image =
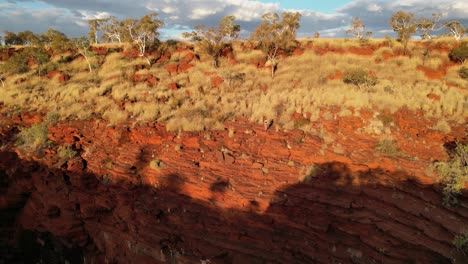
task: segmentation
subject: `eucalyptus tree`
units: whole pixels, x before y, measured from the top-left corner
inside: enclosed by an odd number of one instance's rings
[[[350,28],[346,30],[346,34],[351,34],[355,36],[355,38],[360,39],[362,39],[364,36],[364,31],[366,26],[362,20],[358,17],[355,17],[351,20],[350,24]]]
[[[448,34],[452,36],[458,41],[459,41],[467,31],[467,28],[462,24],[458,21],[452,21],[444,23],[444,24],[445,29],[450,33]]]
[[[101,27],[102,32],[103,30],[102,38],[104,41],[109,42],[116,42],[120,43],[131,40],[128,31],[125,27],[121,20],[117,20],[115,16],[110,16],[103,21]]]
[[[425,40],[428,40],[433,38],[433,37],[430,32],[432,31],[436,31],[440,29],[441,28],[437,26],[438,21],[441,19],[442,15],[441,13],[433,13],[431,19],[425,18],[421,18],[416,21],[416,26],[419,31],[421,31],[421,38]]]
[[[281,17],[276,13],[267,13],[262,16],[262,22],[251,35],[250,39],[256,43],[266,56],[268,65],[271,65],[271,76],[274,77],[279,61],[279,56],[281,51],[288,51],[296,46],[296,33],[301,24],[299,22],[302,15],[298,12],[283,12]]]
[[[397,34],[399,39],[402,43],[404,47],[404,52],[406,55],[408,42],[411,38],[416,32],[417,26],[417,22],[415,18],[413,13],[409,12],[405,12],[400,10],[392,15],[389,23],[392,28]]]
[[[150,61],[145,55],[148,45],[154,43],[158,38],[159,34],[158,29],[165,23],[157,18],[157,14],[153,12],[146,15],[139,19],[127,19],[122,22],[122,26],[125,27],[130,37],[132,42],[136,45],[139,51],[139,56],[144,57],[149,65],[151,65]]]
[[[201,51],[209,56],[213,58],[215,67],[219,67],[219,59],[223,50],[226,46],[231,44],[233,40],[239,37],[240,25],[234,23],[235,19],[235,16],[226,16],[221,19],[217,28],[213,27],[207,28],[202,24],[196,26],[195,31],[189,32],[184,32],[183,37],[191,39],[193,41],[198,42]]]
[[[80,55],[84,57],[88,65],[89,72],[93,71],[89,58],[92,55],[90,43],[89,39],[85,37],[82,37],[78,38],[73,38],[71,41],[72,46]]]

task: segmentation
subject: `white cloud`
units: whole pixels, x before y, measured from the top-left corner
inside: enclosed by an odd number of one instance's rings
[[[89,12],[85,10],[78,10],[77,12],[81,14],[83,20],[94,19],[101,19],[106,18],[110,16],[111,16],[111,14],[107,12]]]
[[[161,36],[172,36],[172,33],[163,33],[164,29],[169,32],[174,28],[185,28],[190,31],[196,24],[202,23],[208,26],[216,26],[221,18],[227,15],[234,15],[241,26],[244,37],[260,23],[262,14],[269,12],[284,12],[279,3],[267,3],[251,0],[113,0],[111,5],[109,0],[86,0],[74,1],[52,0],[43,0],[39,3],[47,8],[40,10],[28,7],[32,0],[10,0],[6,3],[0,4],[1,11],[0,16],[1,22],[0,31],[7,30],[15,31],[32,30],[38,33],[43,33],[49,27],[54,27],[70,36],[84,35],[88,32],[86,19],[93,18],[101,18],[111,15],[115,16],[119,19],[140,17],[152,11],[158,12],[160,18],[165,22],[166,26],[162,29]],[[445,20],[458,20],[467,26],[468,22],[468,2],[459,0],[398,0],[394,1],[376,0],[355,0],[336,10],[335,14],[326,14],[311,10],[297,10],[302,13],[301,26],[298,32],[301,36],[312,36],[314,32],[319,31],[325,36],[344,36],[343,28],[348,27],[350,20],[357,16],[367,25],[366,30],[373,31],[375,37],[381,37],[382,32],[390,30],[388,23],[391,15],[400,9],[409,12],[415,13],[416,17],[430,17],[433,12],[443,12]]]
[[[375,12],[379,12],[383,9],[382,8],[380,5],[376,4],[371,4],[367,9],[368,11]]]
[[[5,9],[13,6],[13,4],[9,3],[0,3],[0,9]]]
[[[341,36],[344,31],[343,29],[339,28],[335,28],[333,29],[328,29],[319,31],[321,37],[330,38]]]
[[[173,7],[164,7],[161,11],[167,14],[170,14],[176,12],[176,9]]]
[[[188,16],[192,19],[201,19],[205,18],[210,15],[216,14],[218,12],[215,10],[208,9],[196,8],[198,9],[193,9],[191,14]]]

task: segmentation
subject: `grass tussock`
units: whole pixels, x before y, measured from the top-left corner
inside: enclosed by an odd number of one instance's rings
[[[17,137],[18,137],[16,144],[19,146],[23,147],[32,148],[37,148],[45,145],[48,141],[48,131],[47,124],[45,123],[41,123],[39,124],[35,124],[28,128],[25,128],[21,129]]]
[[[464,187],[468,181],[468,145],[458,142],[453,150],[449,151],[450,159],[447,161],[441,161],[436,163],[435,166],[438,172],[442,178],[441,182],[443,183],[443,203],[447,206],[454,206],[458,204],[458,197],[461,193]]]
[[[58,156],[63,159],[70,159],[76,156],[77,154],[77,152],[70,147],[62,146],[60,146],[57,151]]]
[[[395,157],[401,156],[401,153],[399,149],[398,148],[397,143],[395,140],[387,139],[383,139],[376,145],[375,150],[386,156]]]
[[[447,49],[456,45],[453,41],[434,40],[429,43],[411,42],[408,48],[411,55],[403,56],[401,43],[391,39],[365,41],[341,39],[337,40],[317,39],[300,40],[304,53],[299,56],[291,56],[280,59],[275,77],[271,78],[268,67],[259,67],[266,57],[261,52],[239,42],[234,43],[235,64],[230,60],[221,58],[219,68],[213,67],[212,59],[201,56],[201,61],[191,62],[194,66],[177,74],[171,73],[164,66],[180,62],[188,51],[173,52],[169,61],[148,66],[144,58],[128,58],[118,51],[92,57],[93,73],[88,72],[86,62],[79,56],[68,53],[53,56],[58,69],[69,75],[70,79],[63,83],[40,76],[33,70],[20,74],[3,76],[4,87],[0,90],[0,101],[7,109],[53,111],[60,116],[59,120],[100,118],[116,124],[128,121],[151,121],[166,122],[168,130],[183,131],[195,131],[217,129],[224,129],[223,122],[238,117],[246,118],[260,124],[266,118],[274,120],[274,129],[301,129],[307,131],[312,127],[308,124],[321,118],[320,109],[339,106],[342,110],[338,116],[350,116],[350,109],[372,109],[393,113],[399,109],[422,110],[426,116],[447,121],[433,127],[441,131],[449,131],[448,127],[451,122],[466,122],[468,97],[466,90],[468,80],[459,75],[463,65],[455,65],[448,68],[445,76],[441,79],[430,80],[417,68],[422,66],[436,70],[448,63]],[[373,47],[373,55],[358,55],[345,51],[355,48],[364,49]],[[135,74],[142,76],[153,76],[157,81],[151,84],[134,78]],[[224,80],[216,88],[213,82],[214,77],[220,77]],[[292,114],[302,114],[305,120],[292,120]],[[426,96],[430,93],[438,95],[441,100],[432,100]],[[332,50],[322,54],[317,49]]]

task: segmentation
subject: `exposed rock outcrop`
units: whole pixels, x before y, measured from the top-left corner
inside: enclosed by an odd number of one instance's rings
[[[99,121],[60,123],[49,129],[49,139],[57,145],[71,146],[79,154],[70,160],[59,159],[53,146],[28,157],[8,144],[14,135],[13,127],[4,126],[0,132],[5,147],[0,153],[0,208],[2,215],[2,247],[8,252],[1,252],[6,261],[21,261],[22,248],[15,247],[18,236],[33,233],[30,237],[37,248],[48,247],[63,253],[59,257],[76,264],[86,258],[87,263],[195,263],[208,260],[213,263],[449,263],[453,260],[462,261],[464,256],[453,246],[454,236],[468,226],[468,205],[466,197],[460,197],[460,207],[443,207],[437,179],[427,174],[431,159],[445,160],[447,156],[440,144],[463,135],[463,128],[454,128],[448,136],[420,129],[413,139],[399,144],[406,155],[391,158],[373,151],[376,142],[360,131],[366,124],[366,120],[349,115],[321,122],[323,127],[336,138],[335,146],[341,145],[339,152],[319,137],[294,130],[287,132],[264,131],[262,126],[242,120],[225,124],[232,131],[188,132],[179,134],[166,131],[163,125],[155,123],[113,127]],[[418,121],[402,117],[406,113],[397,113],[393,121],[400,127],[395,136],[409,134]],[[415,147],[423,141],[427,144],[423,147]]]

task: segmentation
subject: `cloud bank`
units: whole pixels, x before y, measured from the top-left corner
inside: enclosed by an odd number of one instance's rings
[[[367,25],[366,30],[374,32],[374,36],[379,37],[392,32],[388,22],[392,14],[399,10],[413,13],[418,17],[425,17],[430,18],[432,13],[439,12],[443,14],[443,20],[457,20],[466,26],[468,22],[468,2],[457,0],[398,0],[394,1],[374,0],[355,0],[335,10],[334,14],[325,14],[312,9],[294,10],[286,10],[277,3],[268,3],[250,0],[136,0],[132,1],[124,0],[84,0],[76,1],[44,0],[40,1],[10,0],[4,3],[0,3],[0,33],[6,30],[15,32],[29,30],[38,33],[43,33],[49,28],[54,28],[72,37],[86,35],[88,31],[86,19],[106,17],[112,15],[120,19],[129,18],[138,18],[150,12],[157,12],[160,18],[165,22],[165,26],[161,29],[161,37],[166,39],[171,38],[179,38],[181,32],[191,30],[197,24],[203,23],[208,26],[215,26],[221,18],[227,15],[235,15],[246,37],[259,23],[263,14],[269,12],[297,11],[302,13],[301,26],[298,37],[311,37],[317,30],[324,37],[343,37],[351,19],[357,16]]]

